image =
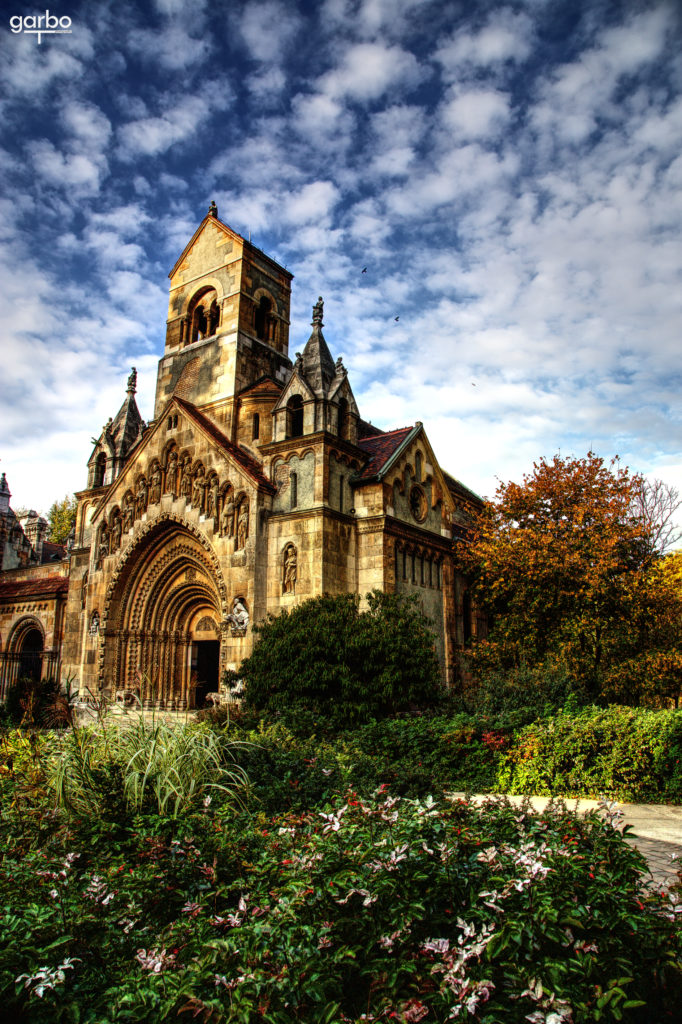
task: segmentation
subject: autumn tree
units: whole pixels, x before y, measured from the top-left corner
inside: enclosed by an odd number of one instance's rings
[[[67,495],[60,501],[54,501],[48,512],[48,521],[49,525],[48,540],[55,543],[65,544],[75,523],[77,504],[75,497]]]
[[[487,638],[474,644],[471,651],[474,670],[565,665],[576,683],[593,698],[616,690],[619,666],[629,665],[632,679],[641,679],[645,656],[675,650],[676,638],[661,628],[660,613],[675,591],[658,567],[660,541],[655,516],[646,517],[641,511],[642,481],[614,460],[609,466],[591,451],[586,457],[542,459],[520,483],[500,483],[494,501],[487,504],[476,519],[472,542],[459,551],[459,566],[470,578],[472,596],[492,623]],[[637,700],[636,686],[628,688],[628,700]]]

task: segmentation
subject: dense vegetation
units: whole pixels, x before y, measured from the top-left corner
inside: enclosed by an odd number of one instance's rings
[[[519,751],[553,759],[569,773],[580,741],[585,780],[608,739],[623,783],[630,786],[646,761],[652,783],[667,776],[672,787],[682,781],[666,752],[681,747],[682,714],[595,709],[518,725],[462,715],[404,716],[338,732],[326,724],[318,737],[310,734],[310,716],[285,723],[246,715],[238,722],[207,721],[176,726],[104,718],[96,730],[6,730],[0,745],[0,991],[6,1018],[18,1022],[147,1022],[173,1020],[330,1024],[367,1021],[471,1021],[558,1024],[673,1021],[682,995],[682,935],[679,897],[647,888],[642,857],[625,842],[611,812],[579,819],[555,806],[538,816],[497,801],[481,809],[463,800],[443,800],[443,788],[496,780],[529,761]]]
[[[395,713],[437,704],[441,684],[432,631],[416,600],[375,591],[366,596],[367,608],[361,611],[357,595],[319,596],[253,627],[258,639],[252,653],[242,664],[239,673],[245,683],[246,702],[255,709],[299,719],[305,713],[340,726],[384,718]]]
[[[678,497],[631,475],[615,461],[608,467],[592,452],[582,459],[554,457],[553,461],[540,460],[521,483],[501,483],[495,497],[476,518],[472,542],[458,548],[459,568],[471,579],[471,593],[478,607],[487,613],[491,626],[488,636],[473,644],[469,652],[474,679],[492,670],[499,676],[525,667],[549,673],[564,670],[578,699],[664,706],[682,693],[682,650],[680,646],[682,615],[679,557],[664,557],[665,546],[676,538],[670,523],[679,505]]]

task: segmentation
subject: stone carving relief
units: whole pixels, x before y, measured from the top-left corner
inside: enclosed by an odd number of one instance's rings
[[[220,532],[221,536],[231,538],[234,534],[235,504],[232,489],[228,483],[229,490],[227,491],[223,501],[223,509],[220,521]]]
[[[146,512],[148,499],[148,488],[146,479],[143,475],[138,481],[135,500],[135,517],[140,519],[145,512]]]
[[[123,528],[126,532],[132,529],[133,527],[135,515],[135,508],[134,499],[132,493],[128,492],[125,496],[124,500],[123,515]]]
[[[235,549],[242,549],[245,547],[249,532],[249,500],[245,496],[240,503],[237,519],[237,536]]]
[[[204,616],[199,621],[196,627],[197,632],[201,631],[202,632],[210,631],[217,632],[217,626],[214,620],[209,616]]]
[[[191,507],[199,510],[200,514],[204,511],[205,503],[205,495],[207,484],[205,477],[205,472],[203,466],[199,464],[193,484]]]
[[[243,636],[246,634],[250,619],[244,599],[240,597],[236,597],[233,602],[232,612],[226,616],[226,622],[230,625],[232,637]]]
[[[297,577],[297,548],[290,542],[285,549],[283,563],[283,593],[295,593],[295,588]]]
[[[123,523],[122,517],[120,511],[116,510],[112,523],[111,530],[111,550],[114,551],[120,549],[122,535]]]
[[[90,636],[95,636],[99,633],[100,625],[100,618],[99,613],[96,609],[92,614],[90,622],[89,631]]]
[[[205,513],[207,518],[213,518],[216,525],[218,521],[219,491],[219,482],[218,477],[214,472],[209,479],[206,494],[206,504]]]
[[[109,553],[109,540],[106,525],[103,525],[100,530],[98,546],[97,547],[97,564],[100,569]]]
[[[180,496],[184,498],[189,501],[192,491],[191,468],[191,459],[187,454],[183,461],[181,472],[180,487]]]
[[[152,465],[149,490],[149,504],[157,504],[161,501],[162,483],[163,481],[161,468],[158,462],[155,461]]]
[[[177,497],[178,456],[176,449],[171,449],[167,456],[165,480],[165,489],[166,493],[171,493],[173,497]]]

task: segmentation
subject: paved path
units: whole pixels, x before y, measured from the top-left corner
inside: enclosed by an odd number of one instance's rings
[[[623,825],[630,825],[631,829],[626,839],[641,852],[647,860],[653,883],[657,885],[668,885],[676,880],[678,871],[682,873],[682,806],[616,803],[615,807],[623,813]],[[600,803],[595,800],[563,799],[567,808],[577,813],[598,809]],[[551,799],[547,797],[528,797],[529,802],[534,810],[543,811]],[[475,802],[484,802],[494,794],[471,796]],[[525,798],[521,796],[507,796],[510,802],[520,805]],[[464,797],[465,793],[452,793],[453,797]],[[679,858],[679,863],[671,861],[673,854]]]

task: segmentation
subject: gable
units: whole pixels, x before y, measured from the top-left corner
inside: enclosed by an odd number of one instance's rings
[[[146,433],[120,474],[104,494],[93,517],[93,525],[112,504],[121,504],[125,495],[135,493],[138,479],[143,475],[150,485],[157,465],[163,475],[170,451],[175,450],[181,460],[186,455],[190,455],[192,468],[201,462],[207,475],[214,472],[224,476],[226,464],[232,475],[239,479],[240,486],[274,492],[274,487],[264,474],[260,463],[252,456],[231,441],[218,426],[190,403],[175,395],[169,402],[153,426]]]

